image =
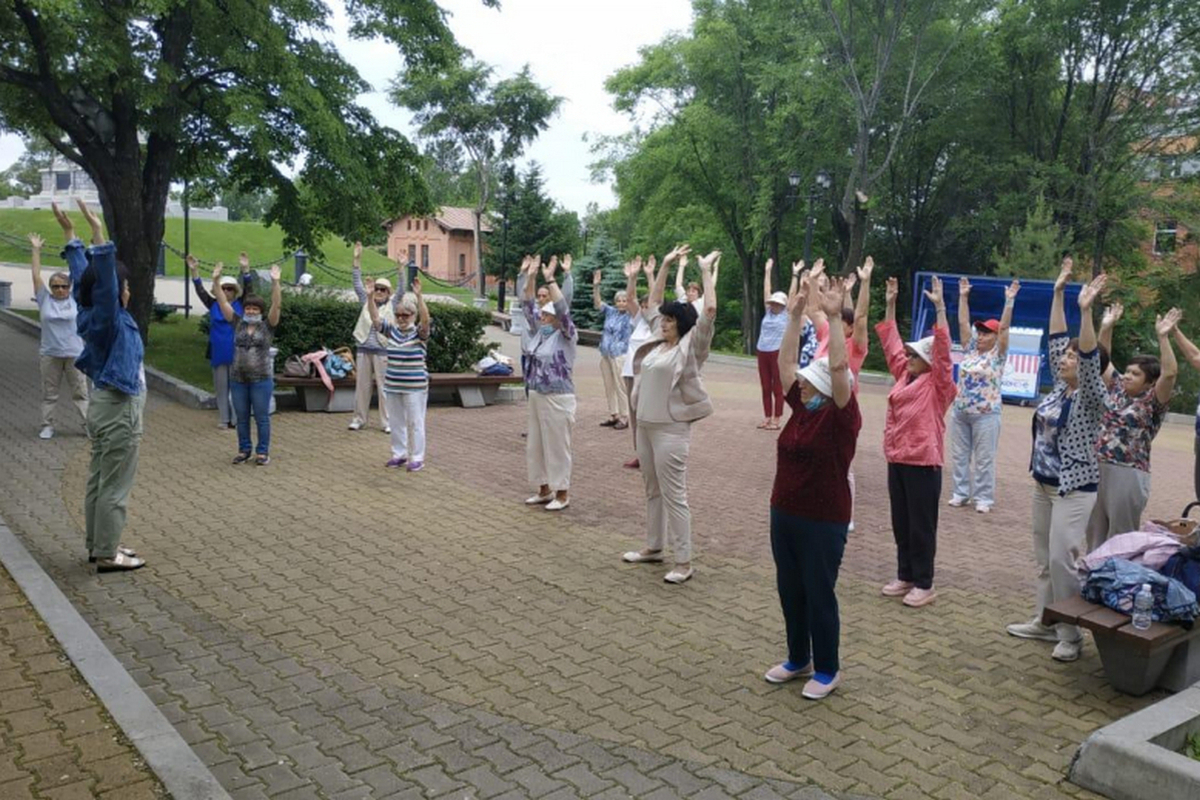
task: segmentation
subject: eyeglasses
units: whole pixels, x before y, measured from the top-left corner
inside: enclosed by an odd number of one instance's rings
[[[410,312],[399,312],[396,316],[401,319],[413,317],[415,315]]]
[[[391,291],[385,287],[375,287],[374,290],[376,292],[386,292]]]

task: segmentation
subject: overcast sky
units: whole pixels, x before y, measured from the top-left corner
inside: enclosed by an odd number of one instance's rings
[[[692,13],[689,0],[503,0],[499,11],[485,8],[478,0],[442,0],[441,5],[452,14],[450,26],[458,39],[480,59],[494,66],[498,77],[507,77],[529,62],[535,79],[564,100],[562,110],[526,155],[543,165],[549,194],[568,209],[582,213],[592,200],[604,207],[616,204],[610,186],[590,183],[587,165],[592,160],[584,134],[614,134],[629,130],[627,118],[614,112],[602,82],[614,71],[637,60],[638,48],[658,41],[669,32],[688,30]],[[412,135],[408,112],[391,106],[386,97],[387,86],[401,65],[393,47],[383,42],[365,43],[352,41],[339,32],[346,28],[339,16],[335,41],[340,51],[376,89],[360,99],[382,122]],[[9,166],[24,149],[16,136],[0,136],[0,168]]]

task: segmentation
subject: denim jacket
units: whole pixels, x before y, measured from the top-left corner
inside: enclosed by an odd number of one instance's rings
[[[68,264],[78,311],[77,330],[84,343],[84,350],[74,364],[99,387],[113,389],[128,395],[139,395],[142,390],[142,367],[144,349],[137,323],[121,305],[114,246],[111,242],[92,247],[86,253],[81,240],[73,239],[65,248],[63,255]],[[95,274],[91,307],[82,307],[79,296],[82,277],[90,261]]]

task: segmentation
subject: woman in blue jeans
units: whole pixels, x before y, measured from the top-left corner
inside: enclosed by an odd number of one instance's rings
[[[261,297],[252,294],[242,299],[243,312],[239,319],[219,285],[223,264],[219,263],[213,269],[213,294],[226,321],[234,325],[234,356],[231,378],[232,395],[237,422],[238,453],[233,460],[234,465],[251,460],[250,416],[254,418],[258,434],[258,442],[254,452],[255,465],[262,466],[269,464],[270,430],[269,406],[273,391],[273,372],[270,351],[274,331],[279,322],[282,302],[280,265],[276,264],[271,269],[272,291],[270,312]]]

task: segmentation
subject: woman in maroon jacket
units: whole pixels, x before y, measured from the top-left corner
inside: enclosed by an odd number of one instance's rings
[[[838,655],[840,624],[835,586],[847,538],[852,508],[848,478],[861,422],[843,336],[830,336],[828,358],[820,358],[798,371],[797,361],[807,293],[803,288],[788,300],[789,316],[779,358],[788,404],[794,410],[777,440],[777,470],[771,498],[771,544],[777,571],[777,586],[786,625],[788,660],[771,668],[764,676],[769,683],[782,683],[801,677],[809,678],[801,693],[806,699],[822,699],[841,685]],[[820,297],[821,308],[833,318],[841,312],[844,286],[839,278]]]

